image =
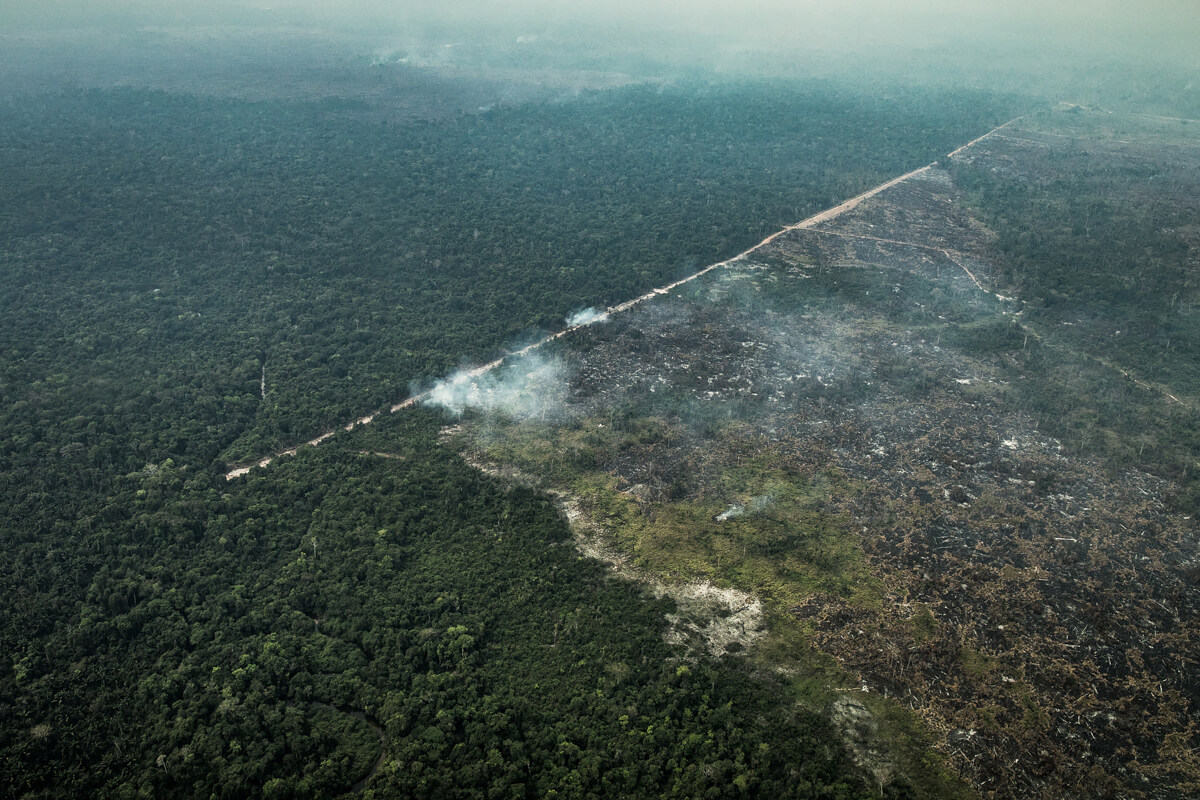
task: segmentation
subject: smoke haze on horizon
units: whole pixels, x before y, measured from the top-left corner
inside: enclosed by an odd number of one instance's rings
[[[1146,0],[1136,5],[1115,0],[987,3],[982,0],[851,0],[838,4],[813,0],[751,0],[737,5],[713,0],[615,0],[566,4],[549,0],[378,3],[367,0],[179,0],[102,0],[84,5],[68,0],[47,0],[37,4],[0,0],[0,83],[13,92],[71,87],[141,86],[258,98],[293,88],[293,96],[334,96],[347,84],[329,80],[332,71],[396,69],[492,82],[492,96],[462,103],[462,110],[483,109],[553,90],[566,93],[636,81],[768,79],[811,82],[827,80],[877,93],[895,87],[954,87],[1184,117],[1200,118],[1200,4],[1192,0]]]
[[[826,49],[886,46],[918,50],[954,42],[1001,43],[1016,39],[1034,47],[1064,47],[1101,58],[1118,51],[1156,58],[1172,55],[1195,65],[1200,34],[1200,5],[1190,0],[1145,0],[1135,4],[1113,0],[985,3],[978,0],[924,0],[895,3],[884,0],[852,0],[837,4],[816,1],[751,0],[736,4],[706,0],[613,0],[565,4],[551,0],[490,1],[468,0],[451,4],[420,0],[394,5],[362,0],[226,0],[169,2],[165,0],[101,0],[83,5],[70,0],[49,0],[35,4],[6,0],[0,6],[0,31],[98,26],[130,30],[142,27],[301,27],[335,32],[418,38],[453,31],[475,36],[502,36],[516,43],[593,38],[598,47],[624,36],[658,38],[665,49],[721,40],[734,49]],[[695,52],[698,60],[713,54]]]

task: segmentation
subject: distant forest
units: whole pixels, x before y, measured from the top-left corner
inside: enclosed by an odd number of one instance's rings
[[[348,436],[227,484],[225,463],[263,455],[393,402],[464,361],[489,357],[580,307],[613,303],[740,251],[776,229],[931,160],[1019,112],[1017,100],[969,92],[864,96],[835,88],[761,84],[630,87],[403,126],[364,121],[338,103],[255,103],[128,90],[26,96],[0,105],[0,353],[0,596],[0,755],[0,779],[16,797],[330,797],[361,788],[377,797],[775,796],[836,798],[873,797],[817,716],[783,707],[734,660],[683,663],[660,639],[665,605],[576,558],[565,524],[549,499],[483,477],[437,443],[439,415],[417,410],[384,419],[394,457],[372,455]]]

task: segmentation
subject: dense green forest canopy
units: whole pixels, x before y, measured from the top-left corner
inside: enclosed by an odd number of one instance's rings
[[[90,538],[108,554],[87,589],[71,626],[17,652],[7,681],[14,695],[4,728],[9,785],[34,794],[144,796],[332,796],[346,791],[380,760],[379,797],[585,796],[693,795],[737,783],[748,791],[800,797],[859,797],[864,790],[826,743],[825,722],[809,714],[774,709],[769,688],[738,674],[737,665],[677,662],[657,633],[664,606],[639,596],[639,588],[607,578],[601,565],[576,558],[554,504],[524,489],[505,490],[431,442],[440,419],[416,412],[384,422],[390,445],[402,448],[388,459],[338,446],[318,449],[217,493],[205,478],[169,463],[122,480],[129,488],[112,513],[132,513],[126,526],[97,525]]]
[[[973,93],[868,97],[824,86],[757,85],[634,87],[402,126],[366,121],[340,104],[253,103],[124,89],[21,97],[0,106],[0,353],[1,585],[6,605],[0,619],[0,781],[26,796],[334,796],[374,773],[368,790],[389,796],[584,796],[584,789],[633,797],[730,792],[849,798],[866,793],[814,716],[771,707],[769,692],[728,664],[680,663],[660,640],[662,606],[602,577],[599,567],[577,560],[557,512],[544,497],[500,487],[437,447],[438,417],[414,412],[387,418],[396,459],[362,455],[361,431],[236,484],[222,479],[224,462],[264,454],[391,402],[465,359],[479,359],[582,306],[610,304],[741,250],[778,228],[942,154],[1014,114],[1015,101]]]
[[[738,251],[776,229],[923,163],[1008,116],[1013,102],[967,94],[875,98],[775,84],[733,87],[638,87],[400,127],[360,121],[320,105],[252,104],[129,91],[68,94],[16,101],[5,108],[0,153],[10,197],[3,216],[6,345],[11,342],[4,385],[19,389],[64,376],[75,386],[70,408],[80,413],[80,393],[112,406],[127,402],[132,374],[155,406],[169,393],[187,392],[186,408],[204,408],[194,426],[223,428],[214,437],[186,429],[181,414],[155,408],[154,418],[175,417],[176,436],[148,430],[126,444],[207,461],[224,449],[235,459],[295,442],[348,417],[404,397],[410,380],[436,377],[464,358],[481,358],[533,328],[556,328],[573,308],[616,302]],[[269,402],[259,403],[259,379],[265,363]]]

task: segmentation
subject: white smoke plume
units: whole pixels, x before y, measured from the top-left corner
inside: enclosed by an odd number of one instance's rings
[[[486,367],[459,371],[435,384],[425,395],[423,403],[442,407],[459,416],[468,409],[490,412],[500,412],[518,419],[541,419],[556,415],[563,405],[563,394],[566,384],[566,367],[558,358],[545,358],[534,353],[512,362],[492,368]]]
[[[599,322],[603,322],[608,320],[608,313],[592,307],[588,307],[574,312],[566,318],[566,323],[568,327],[575,327],[593,324]]]
[[[745,507],[739,504],[734,504],[729,506],[726,510],[715,517],[715,520],[721,522],[740,517],[745,514]]]
[[[757,514],[767,510],[774,505],[775,501],[773,494],[767,494],[752,498],[748,506],[748,512],[752,514]]]
[[[774,496],[770,494],[753,497],[747,505],[735,504],[730,505],[725,511],[715,516],[715,520],[721,522],[749,515],[755,515],[769,509],[774,503]]]

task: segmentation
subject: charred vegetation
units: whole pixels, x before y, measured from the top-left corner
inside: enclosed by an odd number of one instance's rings
[[[1133,359],[1141,350],[1105,347],[1094,332],[1105,324],[1099,314],[1079,337],[1061,336],[1027,263],[1015,258],[1013,222],[984,206],[978,192],[1011,180],[1063,191],[1047,164],[1064,173],[1106,160],[1108,170],[1172,169],[1182,186],[1200,154],[1194,141],[1142,146],[1047,131],[1057,116],[986,139],[956,156],[948,170],[930,169],[816,229],[792,231],[754,255],[652,304],[566,337],[559,350],[570,377],[557,421],[476,419],[465,444],[487,459],[514,463],[577,496],[584,511],[640,566],[669,580],[703,579],[757,593],[771,609],[793,616],[813,646],[836,659],[843,676],[826,685],[885,695],[920,718],[954,768],[986,797],[1173,797],[1197,790],[1196,727],[1197,529],[1187,511],[1186,456],[1195,452],[1188,358],[1173,371]],[[1194,265],[1195,212],[1184,202],[1171,213],[1193,215],[1173,229],[1186,285]],[[1142,201],[1145,186],[1134,184],[1108,202],[1124,208]],[[1110,305],[1109,319],[1135,314],[1132,304]]]

